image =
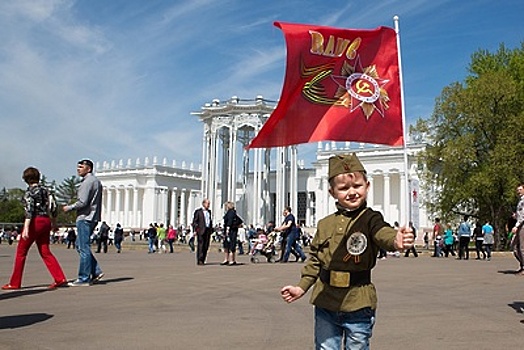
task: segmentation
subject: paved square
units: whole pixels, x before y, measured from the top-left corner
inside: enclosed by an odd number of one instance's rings
[[[216,246],[212,246],[208,266],[196,266],[194,254],[179,245],[175,254],[148,254],[144,244],[125,243],[123,253],[117,254],[112,246],[107,254],[96,254],[106,275],[100,284],[85,288],[63,288],[53,291],[45,290],[52,281],[34,246],[30,251],[23,280],[23,289],[19,291],[0,291],[0,349],[225,349],[313,349],[313,308],[308,302],[309,295],[293,304],[287,305],[280,298],[279,291],[281,286],[298,282],[301,263],[275,264],[250,264],[248,255],[239,257],[240,266],[220,266],[223,257]],[[378,289],[379,305],[372,343],[372,349],[465,349],[521,348],[524,341],[524,277],[517,277],[510,272],[518,265],[509,253],[496,253],[491,262],[474,260],[462,261],[430,258],[426,252],[418,258],[390,258],[378,262],[372,278]],[[74,280],[78,266],[77,251],[66,249],[64,245],[52,245],[51,249],[59,260],[68,278]],[[0,245],[0,283],[8,283],[16,246]]]

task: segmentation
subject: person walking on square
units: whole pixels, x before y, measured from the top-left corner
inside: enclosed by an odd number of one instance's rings
[[[454,253],[453,245],[454,239],[452,227],[450,223],[447,223],[445,232],[444,233],[444,253],[446,258],[451,254],[452,256],[456,256],[455,251]]]
[[[469,258],[469,244],[471,237],[471,227],[468,222],[469,216],[465,215],[462,222],[460,224],[458,230],[459,246],[459,250],[458,259],[461,260],[461,259],[468,260]]]
[[[99,232],[98,236],[96,253],[100,253],[103,250],[104,253],[107,253],[108,247],[109,234],[110,228],[105,221],[103,221],[98,231]]]
[[[300,236],[299,232],[296,226],[296,220],[294,216],[291,212],[291,207],[286,206],[283,212],[284,220],[281,226],[273,230],[280,232],[285,232],[286,241],[285,250],[283,258],[280,262],[287,263],[290,255],[293,250],[295,255],[298,262],[299,257],[303,263],[306,259],[306,257],[300,246],[299,242]]]
[[[165,228],[163,223],[160,223],[159,227],[157,229],[158,250],[158,253],[166,253],[167,251],[166,244],[166,237],[167,233],[166,228]]]
[[[516,271],[517,275],[524,276],[524,214],[524,183],[520,183],[517,187],[517,192],[519,196],[519,201],[517,206],[516,215],[516,221],[514,227],[510,229],[513,234],[512,240],[510,245],[512,248],[515,257],[519,263],[519,267]]]
[[[169,245],[170,250],[169,253],[174,253],[174,249],[173,245],[176,240],[177,236],[177,233],[172,224],[168,226],[167,234],[166,238]]]
[[[435,223],[433,229],[433,234],[434,252],[432,257],[442,257],[441,242],[444,232],[444,228],[440,222],[440,218],[435,218]]]
[[[409,257],[410,252],[412,252],[414,256],[414,257],[418,257],[418,254],[416,250],[415,245],[414,245],[410,248],[406,249],[405,256],[405,257]],[[416,237],[416,230],[413,224],[414,223],[410,221],[409,223],[409,227],[411,230],[413,234],[413,238],[415,241]]]
[[[90,242],[90,238],[94,230],[101,218],[102,200],[102,184],[93,173],[93,162],[88,159],[82,159],[77,164],[77,174],[82,178],[77,195],[78,200],[72,204],[63,206],[63,211],[67,212],[75,210],[77,214],[76,224],[77,228],[77,243],[76,247],[80,257],[78,274],[78,278],[74,281],[67,284],[72,287],[83,286],[88,286],[99,281],[104,275],[98,263],[91,250]]]
[[[74,228],[71,227],[68,231],[67,236],[67,249],[70,249],[72,246],[73,250],[75,247],[76,237],[76,233],[74,229]]]
[[[409,228],[401,227],[396,230],[385,222],[381,213],[367,207],[366,201],[370,185],[364,167],[354,153],[346,156],[334,156],[329,159],[329,192],[336,201],[336,212],[318,221],[317,231],[310,245],[310,257],[306,265],[302,268],[300,282],[295,286],[289,285],[281,288],[281,296],[285,302],[290,303],[299,299],[313,286],[310,302],[315,306],[315,349],[369,349],[375,318],[375,311],[377,307],[377,297],[375,287],[371,281],[371,271],[376,264],[377,254],[380,247],[390,251],[406,249],[413,245],[413,235]]]
[[[192,224],[193,231],[196,236],[197,242],[197,252],[196,256],[197,260],[197,265],[204,265],[206,262],[208,252],[212,233],[213,233],[213,224],[210,207],[210,203],[209,199],[205,198],[202,202],[202,207],[198,209],[194,212]]]
[[[45,187],[40,185],[40,171],[32,166],[24,170],[22,178],[27,183],[28,187],[24,195],[23,199],[25,218],[20,240],[17,246],[12,275],[8,284],[2,286],[2,290],[15,290],[21,288],[22,277],[28,252],[33,243],[36,243],[39,253],[54,281],[49,287],[50,290],[64,285],[68,282],[58,261],[49,248],[51,231],[55,224],[57,209],[53,198]]]
[[[484,236],[482,228],[480,221],[477,221],[474,229],[473,230],[473,237],[475,241],[476,259],[477,260],[486,259],[486,253],[484,249]],[[482,259],[481,257],[482,254]]]
[[[482,227],[482,231],[484,238],[484,249],[486,253],[487,257],[487,260],[490,261],[491,259],[492,248],[494,244],[494,230],[492,226],[488,220]]]
[[[117,253],[121,253],[122,245],[123,239],[124,241],[124,231],[120,224],[121,223],[117,223],[116,227],[114,231],[114,243],[116,250],[117,248]]]
[[[147,231],[148,247],[148,253],[154,253],[155,251],[155,242],[157,238],[157,231],[153,224],[154,223],[150,223],[149,227]]]
[[[237,242],[238,228],[242,223],[236,212],[234,203],[230,201],[225,203],[225,207],[226,213],[224,217],[224,237],[223,246],[225,255],[224,260],[220,265],[237,265],[236,258],[235,260]]]

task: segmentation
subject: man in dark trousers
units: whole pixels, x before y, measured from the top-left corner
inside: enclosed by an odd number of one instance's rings
[[[99,253],[103,250],[104,253],[107,253],[108,248],[108,244],[109,234],[110,228],[105,221],[103,221],[99,229],[99,234],[96,253]]]
[[[193,230],[197,238],[197,265],[204,265],[206,260],[207,254],[209,247],[211,235],[213,230],[213,226],[210,208],[209,210],[210,202],[207,198],[202,201],[202,207],[196,210],[194,213],[192,224]]]

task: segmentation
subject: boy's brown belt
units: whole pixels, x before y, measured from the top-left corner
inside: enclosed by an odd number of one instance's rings
[[[359,286],[366,285],[371,283],[371,270],[366,270],[357,272],[339,271],[331,270],[327,270],[321,267],[319,275],[320,280],[324,283],[329,285],[333,287],[343,288],[347,288],[353,286]]]

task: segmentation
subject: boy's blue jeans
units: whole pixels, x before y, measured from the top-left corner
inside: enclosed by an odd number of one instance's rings
[[[341,345],[344,344],[343,350],[369,350],[370,342],[372,331],[375,321],[375,311],[368,307],[352,312],[334,312],[319,307],[315,307],[315,349],[320,350],[337,350],[341,349]]]

